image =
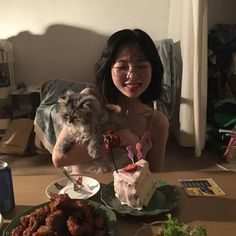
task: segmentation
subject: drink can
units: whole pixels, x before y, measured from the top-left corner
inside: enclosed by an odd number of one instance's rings
[[[0,213],[4,214],[12,210],[15,206],[14,194],[13,187],[11,170],[7,163],[5,162],[0,161]]]

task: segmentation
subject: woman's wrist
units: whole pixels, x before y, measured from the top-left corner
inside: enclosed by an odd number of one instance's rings
[[[138,136],[132,132],[131,133],[130,129],[123,129],[116,132],[116,133],[120,138],[121,144],[119,145],[124,146],[132,146],[133,149],[135,149],[136,144],[140,142],[141,142]]]

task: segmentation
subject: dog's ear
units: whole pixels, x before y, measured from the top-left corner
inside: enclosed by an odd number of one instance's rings
[[[98,98],[93,95],[89,95],[94,97],[91,99],[93,101],[91,103],[93,111],[99,113],[101,113],[102,109],[100,101],[97,99]]]
[[[93,103],[92,105],[91,101],[87,101],[83,104],[83,108],[87,111],[92,112],[93,110]]]
[[[101,112],[101,106],[99,101],[94,95],[90,95],[80,94],[82,95],[82,99],[78,102],[83,104],[83,108],[88,112]]]
[[[84,88],[83,91],[82,89],[80,93],[84,95],[92,95],[98,98],[99,98],[98,93],[94,90],[96,89],[90,88]]]

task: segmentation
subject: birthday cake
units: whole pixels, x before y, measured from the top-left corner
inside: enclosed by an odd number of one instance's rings
[[[149,169],[149,165],[147,161],[141,158],[140,160],[132,164],[130,164],[124,168],[113,172],[114,182],[114,186],[115,196],[120,200],[121,204],[125,204],[133,208],[138,210],[142,210],[144,206],[147,206],[151,199],[156,188],[155,185],[155,178],[153,178],[152,174]]]

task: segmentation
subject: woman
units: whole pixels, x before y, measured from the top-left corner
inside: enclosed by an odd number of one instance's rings
[[[116,132],[120,138],[122,147],[131,146],[135,149],[137,143],[141,143],[143,156],[149,163],[150,171],[160,171],[163,166],[164,161],[166,144],[168,136],[169,123],[167,117],[162,113],[149,107],[153,101],[159,98],[162,88],[163,67],[154,43],[148,34],[139,29],[131,30],[125,29],[117,32],[110,36],[102,54],[96,65],[96,87],[95,91],[88,89],[84,90],[83,93],[96,93],[104,104],[115,104],[120,106],[122,113],[125,117],[128,125],[127,129]],[[61,153],[58,147],[68,134],[68,130],[65,126],[61,132],[55,145],[52,156],[53,162],[56,167],[76,165],[86,171],[87,167],[96,166],[92,171],[105,171],[97,167],[101,164],[102,167],[102,160],[94,160],[89,156],[85,145],[76,144],[65,154]]]

